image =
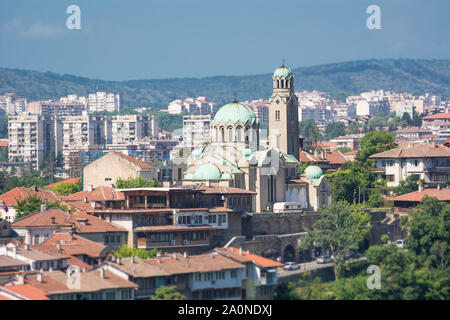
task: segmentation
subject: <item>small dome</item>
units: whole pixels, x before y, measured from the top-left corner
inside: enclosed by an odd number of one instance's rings
[[[282,66],[278,68],[274,71],[273,77],[285,77],[285,78],[293,76],[293,74],[291,70],[287,67],[283,65],[284,66]]]
[[[323,174],[323,172],[321,168],[317,166],[309,166],[305,169],[304,174],[305,176],[311,180],[319,179]]]
[[[218,123],[222,122],[226,124],[230,121],[234,124],[240,121],[242,124],[251,123],[258,121],[257,117],[251,108],[241,103],[235,102],[226,105],[220,108],[214,117],[213,122]]]
[[[246,158],[247,158],[252,155],[252,150],[247,148],[243,150],[242,153]]]
[[[221,177],[221,173],[219,169],[214,165],[209,163],[206,163],[197,168],[193,176],[193,180],[219,180]]]
[[[192,180],[193,178],[193,174],[191,173],[189,173],[185,175],[185,180]]]

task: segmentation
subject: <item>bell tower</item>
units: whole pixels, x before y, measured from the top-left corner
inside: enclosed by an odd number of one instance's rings
[[[284,65],[284,58],[283,64],[273,72],[273,93],[269,100],[269,128],[270,146],[278,149],[283,153],[295,156],[296,159],[299,160],[299,138],[298,115],[298,99],[294,92],[294,76],[292,72],[288,67]]]

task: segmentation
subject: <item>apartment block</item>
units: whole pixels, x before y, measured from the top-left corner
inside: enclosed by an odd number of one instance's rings
[[[120,111],[120,97],[119,93],[96,92],[88,95],[88,109],[90,113],[106,111],[107,112],[116,112]]]
[[[157,136],[157,122],[153,116],[131,115],[125,115],[123,116],[116,116],[112,117],[111,124],[108,123],[108,127],[110,126],[110,130],[108,129],[108,144],[118,145],[129,144],[141,139],[149,137]]]
[[[183,147],[194,149],[197,146],[201,146],[203,143],[210,140],[210,131],[211,115],[195,115],[191,116],[183,116],[183,139],[182,143]]]
[[[0,109],[4,110],[6,114],[13,114],[11,115],[19,114],[25,111],[27,107],[27,99],[18,97],[15,93],[6,93],[5,95],[1,96],[0,97]]]
[[[52,101],[34,101],[27,104],[27,112],[34,114],[59,117],[68,116],[77,116],[82,115],[85,110],[85,106],[83,103],[74,101],[70,102]]]
[[[29,115],[17,115],[9,118],[8,128],[9,148],[9,162],[25,162],[29,163],[33,169],[37,170],[44,161],[46,155],[51,151],[56,152],[55,139],[55,123],[54,118],[49,116]]]

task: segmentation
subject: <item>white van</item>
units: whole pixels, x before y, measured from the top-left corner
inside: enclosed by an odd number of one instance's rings
[[[273,210],[273,212],[278,213],[285,213],[287,212],[298,211],[302,209],[301,204],[294,202],[276,202],[278,203],[274,203]]]

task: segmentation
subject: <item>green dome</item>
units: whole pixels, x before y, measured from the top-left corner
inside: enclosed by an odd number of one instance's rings
[[[319,179],[323,174],[323,172],[321,168],[317,166],[309,166],[305,169],[304,174],[305,176],[311,180]]]
[[[292,71],[287,67],[283,65],[284,66],[282,66],[278,68],[274,71],[273,77],[286,77],[284,78],[291,77],[293,75]]]
[[[185,180],[192,180],[193,178],[193,174],[191,173],[189,173],[185,175]]]
[[[197,168],[193,176],[193,180],[219,180],[221,177],[221,173],[219,169],[214,165],[209,163],[206,163]]]
[[[221,179],[224,180],[231,180],[232,178],[230,174],[228,173],[224,173],[223,175],[222,173]]]
[[[251,108],[241,103],[234,102],[226,105],[219,109],[214,118],[212,122],[218,123],[222,122],[225,124],[230,121],[234,124],[240,121],[244,124],[248,123],[252,123],[258,120],[255,114]]]

